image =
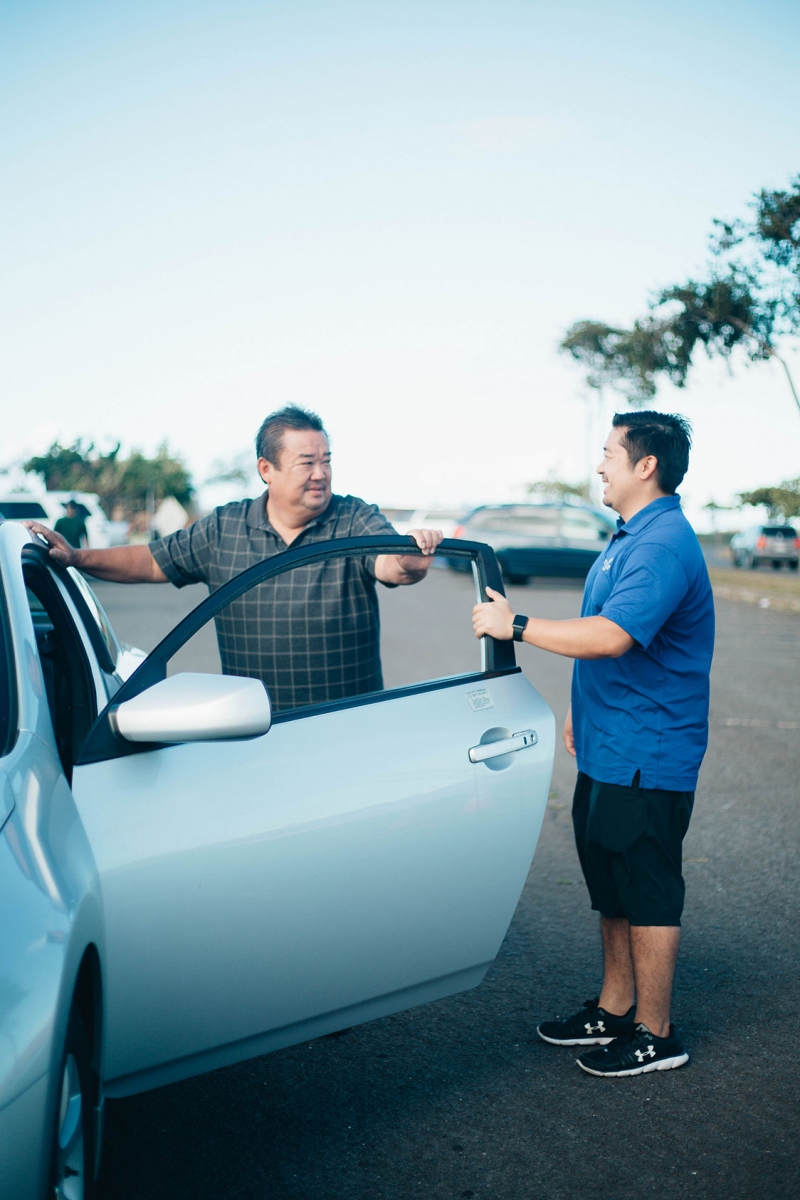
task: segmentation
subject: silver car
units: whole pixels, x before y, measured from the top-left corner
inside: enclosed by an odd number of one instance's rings
[[[800,556],[800,538],[795,527],[787,524],[780,525],[756,525],[734,535],[731,540],[730,545],[734,566],[739,567],[755,568],[764,564],[770,564],[774,569],[778,569],[785,563],[789,569],[797,570]]]
[[[171,670],[183,645],[228,603],[269,577],[337,556],[408,552],[408,540],[395,537],[349,539],[297,548],[253,567],[207,598],[123,681],[119,647],[99,603],[78,573],[55,566],[42,545],[18,523],[0,523],[0,1196],[11,1200],[89,1197],[100,1158],[104,1097],[124,1097],[461,991],[479,983],[498,951],[526,879],[546,804],[556,736],[551,712],[515,664],[513,643],[483,641],[473,673],[427,680],[333,703],[273,714],[261,681]],[[481,544],[448,542],[441,549],[472,566],[477,591],[502,585],[493,553]]]

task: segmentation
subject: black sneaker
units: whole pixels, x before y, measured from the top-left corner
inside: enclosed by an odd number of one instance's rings
[[[618,1077],[677,1068],[686,1063],[689,1058],[672,1024],[668,1036],[663,1038],[653,1035],[645,1024],[639,1023],[629,1035],[619,1037],[610,1044],[600,1049],[581,1054],[576,1061],[583,1070],[596,1076]]]
[[[544,1022],[537,1026],[537,1032],[542,1039],[551,1044],[568,1046],[581,1045],[605,1045],[617,1037],[632,1033],[635,1005],[631,1007],[624,1016],[617,1016],[606,1011],[598,1006],[599,997],[584,1002],[583,1011],[562,1020]]]

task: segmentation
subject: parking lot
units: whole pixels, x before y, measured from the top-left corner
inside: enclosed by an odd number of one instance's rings
[[[721,599],[718,604],[718,641],[712,681],[711,740],[684,855],[688,892],[673,1014],[693,1057],[682,1070],[618,1080],[589,1078],[574,1065],[575,1051],[545,1045],[534,1033],[537,1020],[573,1010],[598,990],[599,944],[572,843],[570,806],[575,764],[559,750],[545,823],[526,888],[500,955],[481,987],[469,993],[208,1075],[108,1105],[106,1150],[100,1192],[103,1200],[179,1200],[198,1197],[291,1200],[385,1200],[472,1197],[481,1200],[634,1200],[640,1197],[717,1197],[768,1200],[799,1195],[797,1058],[800,1052],[798,1009],[798,780],[800,618],[793,613]],[[451,637],[453,657],[471,650],[461,621],[472,601],[470,579],[441,570],[407,594],[406,607],[383,617],[386,676],[411,668],[428,678],[432,643]],[[201,597],[203,590],[97,585],[119,636],[147,648]],[[571,663],[522,646],[517,659],[561,720],[566,709]],[[516,610],[551,617],[577,615],[581,586],[545,582],[508,590]]]

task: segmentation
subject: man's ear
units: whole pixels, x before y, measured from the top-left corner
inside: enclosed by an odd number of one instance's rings
[[[273,464],[268,460],[260,456],[257,461],[257,469],[262,481],[268,485],[271,481],[271,476],[275,469]]]
[[[647,455],[642,458],[637,465],[640,473],[640,478],[644,481],[653,478],[657,469],[658,461],[656,457],[652,455]]]

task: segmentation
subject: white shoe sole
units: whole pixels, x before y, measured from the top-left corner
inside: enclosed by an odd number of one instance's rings
[[[579,1046],[606,1045],[613,1041],[613,1037],[598,1038],[594,1037],[579,1039],[558,1039],[550,1038],[543,1034],[537,1026],[537,1034],[541,1039],[550,1044],[562,1046]]]
[[[623,1077],[658,1071],[673,1069],[684,1065],[689,1059],[689,1053],[685,1053],[644,1065],[620,1071],[609,1071],[595,1070],[581,1062],[580,1059],[576,1060],[578,1066],[586,1072],[599,1077]]]

